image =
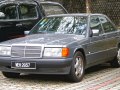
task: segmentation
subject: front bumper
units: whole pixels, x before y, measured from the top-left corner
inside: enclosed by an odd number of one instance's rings
[[[72,60],[72,58],[58,59],[35,59],[19,58],[10,58],[2,57],[4,58],[0,58],[0,71],[11,72],[19,73],[34,74],[69,74],[71,66]],[[36,69],[12,69],[11,66],[11,62],[36,62]]]

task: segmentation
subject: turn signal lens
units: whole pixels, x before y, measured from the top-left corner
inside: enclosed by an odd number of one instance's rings
[[[70,53],[69,48],[62,48],[62,57],[68,57],[69,55],[69,51]]]

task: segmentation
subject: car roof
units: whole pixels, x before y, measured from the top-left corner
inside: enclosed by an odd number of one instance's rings
[[[45,4],[57,4],[61,5],[61,4],[57,2],[47,1],[41,1],[38,3]]]
[[[59,3],[50,1],[38,0],[0,0],[0,3],[10,2],[14,2],[12,3],[17,2],[23,2],[30,3],[34,3],[37,2],[35,3],[48,4],[57,4],[62,5]]]
[[[93,16],[93,15],[106,16],[104,14],[94,13],[73,13],[69,14],[62,14],[52,15],[46,16],[49,17],[58,17],[71,16]]]
[[[18,2],[23,2],[34,3],[34,1],[32,0],[1,0],[0,3],[4,3],[11,2],[13,3]]]

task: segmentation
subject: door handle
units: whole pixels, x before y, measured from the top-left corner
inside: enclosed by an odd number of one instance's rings
[[[17,24],[15,25],[19,27],[22,26],[21,22],[20,24]]]

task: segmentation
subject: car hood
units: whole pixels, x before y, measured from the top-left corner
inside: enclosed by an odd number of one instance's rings
[[[1,43],[2,44],[10,44],[8,45],[15,44],[37,44],[52,45],[65,45],[69,44],[78,40],[80,40],[86,37],[82,35],[78,35],[66,34],[34,34],[32,35],[28,35],[28,36],[16,39],[6,41]]]

